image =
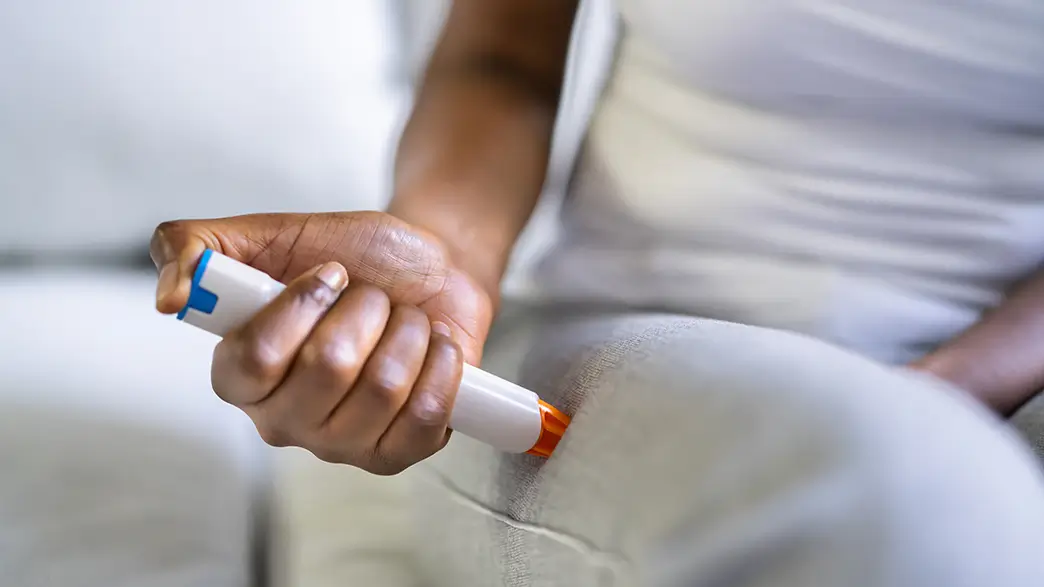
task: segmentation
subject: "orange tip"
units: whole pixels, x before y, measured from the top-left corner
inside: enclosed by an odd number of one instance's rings
[[[536,443],[526,454],[540,456],[545,458],[550,457],[566,430],[571,421],[569,417],[551,405],[539,399],[539,406],[541,414],[542,426],[540,435]]]

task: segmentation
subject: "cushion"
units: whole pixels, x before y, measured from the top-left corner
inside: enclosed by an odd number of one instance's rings
[[[216,338],[156,314],[150,305],[155,278],[150,274],[74,271],[0,272],[0,321],[4,335],[0,355],[0,584],[23,587],[186,586],[245,587],[252,584],[255,520],[264,452],[249,419],[214,396],[209,386],[209,356]]]

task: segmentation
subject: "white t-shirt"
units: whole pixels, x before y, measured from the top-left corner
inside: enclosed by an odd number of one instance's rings
[[[542,293],[555,299],[627,304],[804,332],[893,363],[911,360],[961,332],[999,302],[1012,283],[1034,271],[1044,258],[1044,3],[1039,0],[970,0],[943,2],[897,0],[619,0],[622,36],[614,69],[591,126],[562,215],[561,240],[536,270]]]

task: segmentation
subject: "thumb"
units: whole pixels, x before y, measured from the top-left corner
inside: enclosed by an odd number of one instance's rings
[[[303,225],[303,221],[298,215],[284,214],[262,214],[229,218],[206,220],[184,220],[161,223],[154,231],[150,244],[150,255],[159,273],[156,294],[156,309],[163,313],[172,314],[181,310],[187,302],[196,265],[205,250],[210,249],[242,262],[250,263],[276,240],[294,235],[293,225]]]

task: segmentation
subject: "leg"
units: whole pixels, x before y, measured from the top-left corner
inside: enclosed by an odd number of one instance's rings
[[[802,337],[736,325],[665,316],[571,319],[559,316],[527,329],[528,356],[519,372],[521,381],[576,416],[552,460],[500,455],[460,437],[430,464],[427,489],[419,493],[426,528],[436,528],[422,548],[425,571],[440,584],[593,585],[611,584],[789,586],[821,585],[918,587],[923,586],[1038,585],[1044,575],[1040,546],[1044,525],[1044,484],[1030,456],[1005,425],[959,393]]]

